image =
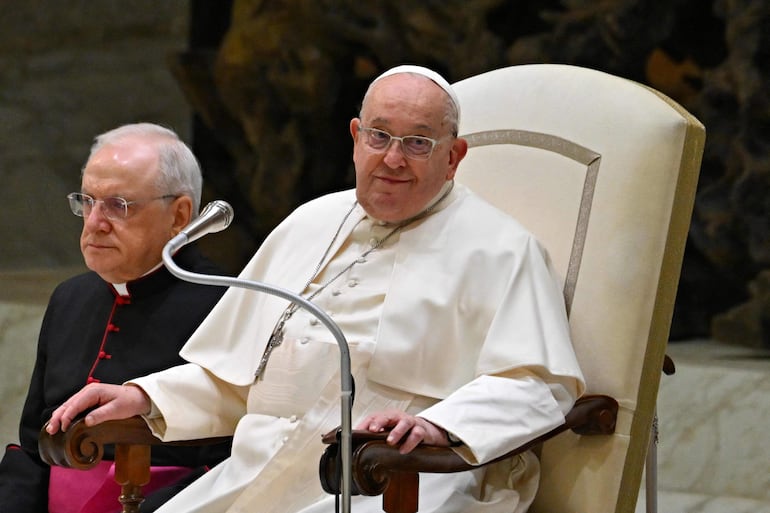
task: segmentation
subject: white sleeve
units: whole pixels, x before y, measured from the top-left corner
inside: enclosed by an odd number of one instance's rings
[[[461,440],[464,444],[456,449],[470,464],[479,464],[495,458],[551,430],[564,422],[564,417],[576,400],[576,385],[562,379],[545,381],[533,373],[526,373],[519,369],[517,378],[483,375],[462,387],[443,400],[421,412],[419,416],[445,429]]]
[[[232,435],[239,420],[246,412],[246,401],[249,387],[234,386],[217,378],[196,364],[185,364],[132,380],[128,383],[138,386],[144,390],[152,402],[152,411],[144,417],[154,435],[165,441],[196,439]]]

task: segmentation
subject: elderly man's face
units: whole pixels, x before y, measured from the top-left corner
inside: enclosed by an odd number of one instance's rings
[[[437,85],[425,77],[403,74],[396,74],[382,79],[375,83],[362,108],[361,119],[355,118],[351,121],[350,129],[354,142],[353,158],[356,172],[356,194],[359,202],[369,215],[383,221],[396,222],[404,220],[419,213],[440,190],[444,183],[454,177],[458,165],[467,151],[467,145],[464,140],[451,137],[451,128],[445,121],[447,100],[446,93]],[[366,133],[359,131],[359,127],[376,128],[397,137],[417,135],[439,140],[428,160],[413,159],[405,155],[399,142],[394,140],[385,151],[375,150],[368,145]]]
[[[192,201],[186,196],[156,199],[176,191],[159,191],[156,184],[158,173],[158,156],[156,147],[146,138],[131,136],[102,147],[87,162],[82,179],[82,192],[98,200],[110,197],[119,197],[138,203],[128,206],[128,216],[124,219],[110,219],[106,216],[101,202],[96,203],[89,215],[85,216],[80,245],[87,266],[107,281],[113,283],[123,283],[140,277],[161,262],[163,246],[190,221]]]

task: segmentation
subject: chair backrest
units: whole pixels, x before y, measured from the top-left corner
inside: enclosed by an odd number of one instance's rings
[[[568,65],[535,64],[509,67],[478,75],[454,84],[462,109],[460,132],[472,147],[460,167],[457,179],[522,222],[545,245],[563,284],[574,345],[591,393],[611,395],[621,404],[614,436],[582,437],[569,431],[544,444],[541,455],[542,473],[540,489],[532,513],[627,513],[634,512],[649,438],[705,137],[704,126],[674,101],[643,85],[601,72]]]

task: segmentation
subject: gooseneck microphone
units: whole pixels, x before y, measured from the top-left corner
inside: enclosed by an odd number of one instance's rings
[[[343,513],[350,513],[352,489],[352,406],[354,389],[349,349],[346,339],[340,328],[327,313],[305,298],[288,290],[269,284],[233,277],[198,274],[181,269],[173,260],[172,255],[184,246],[210,233],[221,231],[229,226],[234,216],[232,207],[225,201],[217,200],[208,204],[197,218],[190,223],[164,246],[162,253],[163,262],[170,273],[185,281],[207,285],[245,288],[277,296],[296,304],[316,317],[330,332],[334,337],[340,349],[341,401],[341,423],[340,440],[342,473],[341,492],[341,509]]]
[[[168,244],[173,244],[174,251],[210,233],[215,233],[226,229],[230,224],[234,216],[233,210],[229,203],[222,200],[215,200],[205,206],[199,216],[182,229],[180,233],[170,240]]]

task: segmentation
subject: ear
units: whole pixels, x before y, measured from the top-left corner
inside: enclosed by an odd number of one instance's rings
[[[448,180],[453,179],[460,162],[461,162],[467,153],[468,148],[467,141],[462,138],[456,138],[453,142],[452,146],[449,152],[449,165],[446,178]]]
[[[172,233],[172,237],[177,235],[183,228],[189,224],[192,219],[192,199],[188,196],[183,195],[172,201],[171,209],[174,217],[171,229]]]
[[[360,125],[361,121],[360,118],[353,118],[350,122],[350,132],[353,139],[354,145],[356,141],[359,134],[358,129]]]

